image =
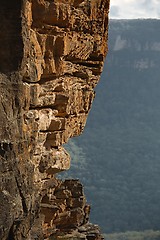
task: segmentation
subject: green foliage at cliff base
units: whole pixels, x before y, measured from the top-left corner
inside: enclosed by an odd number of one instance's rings
[[[160,231],[159,231],[147,230],[149,231],[139,232],[134,231],[132,232],[120,233],[108,234],[104,234],[104,236],[105,240],[160,240]]]

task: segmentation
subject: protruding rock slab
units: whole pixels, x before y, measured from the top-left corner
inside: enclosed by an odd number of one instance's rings
[[[70,163],[70,157],[62,146],[69,138],[82,134],[94,96],[94,88],[99,80],[107,50],[108,18],[109,0],[28,0],[16,1],[2,0],[0,12],[1,23],[0,46],[0,198],[1,202],[0,209],[0,239],[4,240],[9,239],[17,240],[44,239],[44,235],[48,237],[56,233],[55,240],[70,235],[69,228],[75,231],[74,239],[98,239],[91,236],[85,237],[85,231],[81,233],[78,228],[87,223],[89,208],[85,203],[80,182],[69,181],[61,182],[55,179],[55,173],[69,169]],[[42,224],[44,232],[40,231]],[[80,195],[74,197],[76,193]]]

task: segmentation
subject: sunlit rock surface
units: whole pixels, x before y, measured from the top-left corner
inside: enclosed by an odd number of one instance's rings
[[[77,180],[70,180],[62,181],[55,178],[56,173],[69,169],[70,165],[70,157],[62,145],[67,142],[69,138],[81,134],[84,128],[87,116],[94,98],[94,88],[99,80],[107,50],[108,18],[109,0],[72,0],[68,1],[60,0],[51,1],[47,0],[32,0],[14,1],[2,0],[0,14],[1,19],[0,48],[0,123],[0,185],[1,189],[0,196],[0,236],[1,240],[12,239],[57,239],[102,239],[97,226],[91,225],[89,221],[89,214],[90,208],[86,202],[81,183]]]

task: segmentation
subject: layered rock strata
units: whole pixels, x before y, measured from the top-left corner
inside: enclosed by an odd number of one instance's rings
[[[109,0],[32,0],[14,1],[2,0],[0,14],[1,19],[0,48],[0,147],[0,217],[0,239],[4,240],[9,239],[101,239],[97,227],[89,224],[89,207],[86,203],[81,183],[77,180],[60,181],[55,178],[55,174],[61,171],[69,169],[70,165],[70,157],[62,145],[67,142],[69,138],[79,135],[83,130],[85,125],[87,116],[94,98],[94,89],[99,79],[107,49],[107,36]]]

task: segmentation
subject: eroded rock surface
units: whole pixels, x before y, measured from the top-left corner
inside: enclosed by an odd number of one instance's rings
[[[32,0],[14,1],[2,0],[0,14],[1,22],[0,55],[0,137],[0,185],[1,189],[0,196],[0,236],[1,240],[12,239],[60,239],[102,239],[97,226],[89,224],[89,207],[86,202],[82,187],[78,180],[70,180],[62,181],[55,178],[56,173],[69,169],[70,165],[70,157],[62,145],[67,142],[69,138],[79,135],[83,131],[94,96],[94,89],[99,79],[103,66],[104,59],[107,51],[107,36],[109,0]]]

